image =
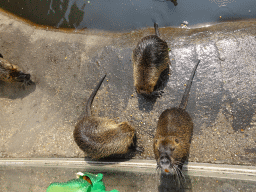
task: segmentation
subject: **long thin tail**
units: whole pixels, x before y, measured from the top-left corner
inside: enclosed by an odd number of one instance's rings
[[[158,24],[156,23],[154,23],[155,33],[156,36],[160,37],[158,26]]]
[[[94,90],[91,94],[88,100],[86,105],[86,109],[85,111],[87,116],[91,116],[91,106],[94,98],[97,93],[97,91],[98,91],[106,76],[106,73],[101,79],[97,85]]]
[[[195,66],[192,72],[189,80],[186,87],[182,100],[179,106],[179,108],[184,109],[185,111],[187,104],[188,100],[190,91],[192,84],[195,73],[198,66],[200,62],[200,60],[198,60],[198,62]]]

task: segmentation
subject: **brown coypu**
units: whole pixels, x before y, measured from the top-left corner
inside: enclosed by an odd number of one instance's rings
[[[149,96],[149,95],[159,97],[163,92],[155,90],[157,83],[162,72],[168,68],[169,68],[170,63],[168,45],[164,40],[160,39],[159,34],[158,25],[154,22],[155,35],[146,36],[139,41],[136,47],[133,51],[132,59],[133,63],[134,86],[135,86],[137,93]]]
[[[158,122],[156,133],[153,146],[154,150],[155,158],[157,162],[157,168],[161,169],[162,173],[172,174],[176,174],[177,178],[184,177],[181,171],[183,165],[188,156],[193,130],[193,123],[191,118],[189,114],[185,111],[187,104],[190,90],[195,73],[195,72],[200,61],[200,59],[195,66],[192,72],[186,88],[181,102],[178,108],[173,108],[165,110],[160,116]]]
[[[25,85],[29,85],[33,82],[30,79],[30,74],[26,74],[16,65],[9,63],[7,60],[3,59],[3,57],[1,53],[0,56],[0,80],[7,82],[22,82],[24,86]]]
[[[100,81],[90,96],[86,104],[85,113],[83,117],[76,125],[74,131],[74,137],[75,141],[81,150],[87,153],[91,158],[96,159],[103,158],[111,155],[118,154],[123,154],[127,153],[134,144],[135,133],[135,129],[126,122],[119,123],[119,124],[112,120],[106,118],[96,117],[91,114],[91,106],[94,98],[97,92],[100,87],[106,76],[106,74]]]

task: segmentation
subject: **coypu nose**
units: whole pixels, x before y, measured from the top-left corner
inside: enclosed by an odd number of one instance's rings
[[[147,94],[145,95],[150,94],[147,90],[144,90],[144,88],[140,88],[136,91],[140,94]]]
[[[169,166],[170,164],[170,163],[169,159],[165,156],[161,157],[160,158],[160,165],[163,166]]]

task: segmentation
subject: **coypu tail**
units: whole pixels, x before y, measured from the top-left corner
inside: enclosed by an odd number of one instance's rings
[[[92,93],[91,94],[87,102],[86,107],[85,113],[87,113],[84,115],[88,116],[91,116],[91,106],[94,98],[97,93],[97,92],[99,89],[106,76],[106,73],[99,82]]]
[[[154,23],[155,33],[156,36],[160,37],[158,26],[158,24],[156,23]]]
[[[179,108],[183,109],[184,111],[186,108],[189,96],[190,91],[192,84],[195,73],[196,70],[198,65],[199,65],[200,61],[199,59],[198,62],[195,66],[192,72],[189,80],[186,87],[182,100],[179,106]]]

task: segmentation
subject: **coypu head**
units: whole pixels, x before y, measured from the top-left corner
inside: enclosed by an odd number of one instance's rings
[[[30,74],[26,74],[20,71],[13,70],[13,72],[11,74],[12,78],[16,81],[18,82],[22,82],[24,86],[31,85],[32,83],[31,78],[30,80],[31,75]]]
[[[4,59],[2,54],[0,52],[0,75],[2,75],[2,80],[8,82],[22,82],[22,85],[30,85],[34,82],[31,81],[31,76],[32,75],[23,73],[21,69],[16,65],[10,63],[6,60]]]
[[[147,84],[143,84],[141,83],[137,86],[135,86],[136,88],[137,93],[139,94],[146,95],[150,95],[154,90],[155,84],[157,83],[153,82],[151,82]]]
[[[31,81],[30,78],[31,77],[30,74],[26,74],[21,72],[19,72],[16,78],[15,78],[17,82],[27,82]]]
[[[181,138],[174,136],[167,136],[169,137],[156,138],[154,141],[154,150],[155,158],[157,162],[157,168],[161,170],[162,173],[171,174],[175,174],[179,175],[178,171],[179,172],[180,172],[183,164],[184,158],[185,157],[187,156],[187,152],[186,148],[184,148],[185,143],[183,143]]]

